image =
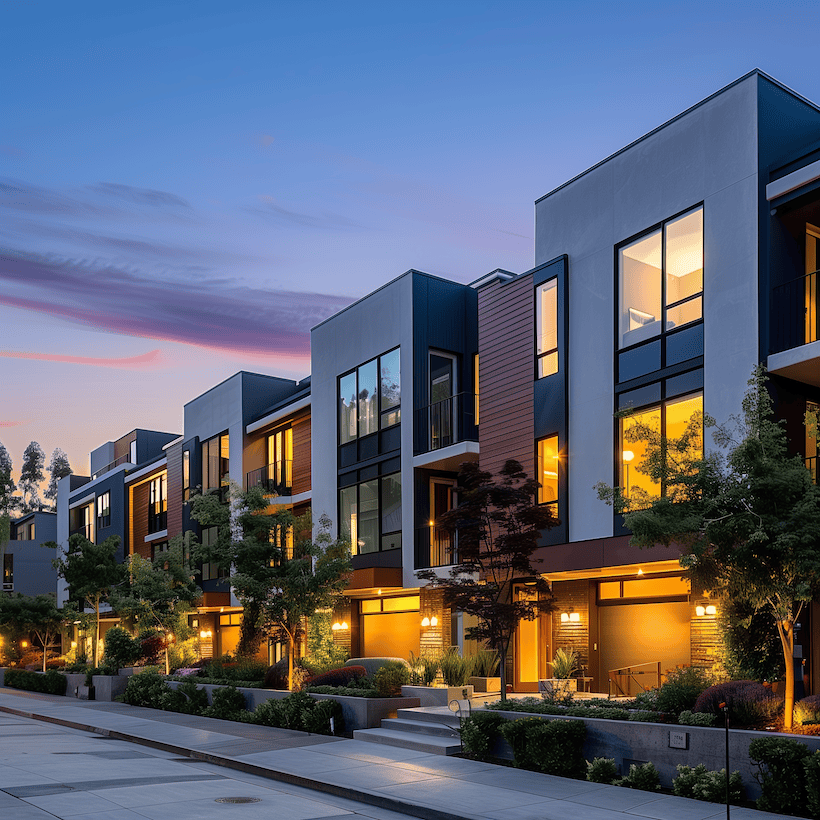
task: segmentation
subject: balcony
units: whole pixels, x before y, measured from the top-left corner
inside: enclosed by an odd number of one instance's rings
[[[92,524],[87,524],[71,530],[70,529],[69,536],[77,534],[82,536],[89,540],[92,540]]]
[[[130,463],[130,454],[125,454],[95,472],[92,476],[92,481],[104,474],[113,470],[120,465]]]
[[[292,496],[292,460],[284,460],[269,464],[264,467],[247,473],[246,480],[246,490],[255,487],[261,487],[265,495]]]
[[[457,470],[463,461],[476,460],[478,453],[478,427],[476,423],[477,396],[472,393],[461,393],[416,410],[414,430],[414,467],[435,467],[439,469]]]
[[[772,372],[794,380],[820,387],[820,312],[818,302],[818,287],[820,283],[820,270],[796,278],[774,288],[771,294],[770,354],[767,367]]]
[[[167,509],[163,509],[158,511],[149,507],[148,514],[148,535],[163,531],[167,529]]]
[[[449,566],[457,561],[457,534],[439,527],[429,526],[416,529],[415,536],[415,569],[423,569]]]

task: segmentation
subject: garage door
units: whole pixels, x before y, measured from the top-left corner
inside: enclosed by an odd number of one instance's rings
[[[685,602],[632,604],[599,607],[600,679],[603,691],[607,691],[608,671],[638,664],[661,662],[661,673],[678,665],[688,665],[690,661],[690,606]],[[644,686],[654,685],[655,678],[647,675],[637,676]],[[641,690],[633,681],[629,693],[634,694]]]

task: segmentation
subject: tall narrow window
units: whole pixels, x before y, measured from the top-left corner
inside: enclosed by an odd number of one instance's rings
[[[558,279],[554,278],[536,288],[536,322],[537,328],[536,337],[537,379],[557,373],[559,369],[558,344],[558,303],[557,299],[558,291]]]
[[[479,371],[479,355],[477,352],[474,356],[474,379],[475,399],[474,412],[475,424],[478,425],[480,420],[480,409],[479,400],[480,394]]]
[[[202,443],[202,486],[203,492],[211,489],[215,489],[227,484],[229,479],[229,433],[224,433]]]
[[[6,552],[3,557],[3,580],[2,587],[3,591],[13,591],[14,587],[14,580],[13,561],[14,557],[13,553]]]
[[[353,556],[401,548],[402,513],[401,506],[401,475],[396,473],[366,481],[339,490],[339,536],[350,542]]]
[[[339,378],[339,444],[342,445],[400,423],[401,416],[400,405],[401,400],[400,347],[369,361]]]
[[[183,500],[186,501],[190,498],[190,450],[184,450],[182,456],[182,486]]]
[[[266,492],[274,493],[281,496],[290,495],[292,491],[293,437],[292,428],[287,428],[279,431],[267,437],[267,473],[265,477],[264,488]]]
[[[818,482],[818,455],[820,455],[820,438],[817,427],[813,424],[806,427],[805,442],[805,463],[812,475],[812,480],[816,485]],[[806,407],[807,414],[816,420],[820,419],[820,405],[814,402],[808,401]]]
[[[382,429],[399,423],[400,417],[401,384],[400,377],[400,350],[398,348],[380,357],[380,394],[381,404],[380,408],[381,418],[380,425]]]
[[[357,400],[356,373],[355,371],[340,378],[339,383],[340,393],[339,402],[340,444],[344,444],[357,439]]]
[[[804,343],[816,342],[820,337],[820,300],[818,300],[818,284],[820,273],[820,228],[806,224],[806,255],[804,295]]]
[[[167,480],[164,474],[151,480],[149,488],[148,531],[150,533],[158,532],[167,529]]]
[[[358,368],[358,418],[359,422],[358,431],[359,436],[363,437],[376,432],[378,428],[378,401],[379,397],[377,360],[374,359]]]
[[[106,492],[96,497],[96,526],[99,528],[110,526],[111,521],[110,502],[110,492]]]
[[[558,436],[554,435],[538,441],[538,479],[540,486],[538,492],[538,504],[545,504],[556,503],[558,499],[559,487],[558,481],[560,460],[558,446]]]
[[[619,249],[619,347],[624,348],[646,341],[702,318],[703,265],[703,208],[700,207],[666,223],[661,227]]]

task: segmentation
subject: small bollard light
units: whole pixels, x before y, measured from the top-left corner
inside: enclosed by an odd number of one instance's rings
[[[330,731],[332,736],[335,736],[335,721],[333,716],[331,716],[329,720],[330,722]]]

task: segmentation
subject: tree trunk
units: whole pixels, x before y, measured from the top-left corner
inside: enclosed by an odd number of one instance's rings
[[[100,600],[97,596],[95,599],[95,605],[96,623],[94,647],[93,653],[94,657],[94,667],[99,667],[99,652],[100,630],[100,612],[99,608],[100,604]]]
[[[777,625],[784,655],[785,667],[785,678],[784,729],[791,729],[793,725],[794,691],[795,683],[793,653],[794,639],[793,624],[789,621],[779,621]]]
[[[506,663],[507,649],[505,648],[499,652],[500,658],[500,669],[501,701],[505,703],[507,699],[506,684]]]
[[[295,648],[295,643],[294,638],[289,632],[288,670],[288,690],[293,692],[293,660]]]

